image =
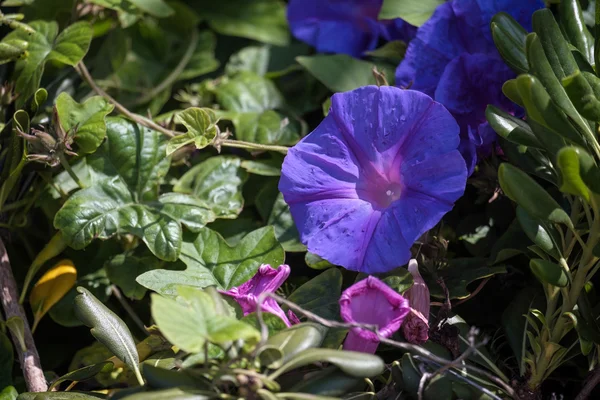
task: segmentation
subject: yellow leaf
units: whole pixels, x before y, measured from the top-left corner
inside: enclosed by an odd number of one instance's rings
[[[35,331],[37,325],[41,319],[50,309],[54,305],[68,293],[71,288],[75,285],[77,277],[77,272],[72,261],[65,259],[60,261],[43,275],[33,288],[30,294],[30,302],[34,315],[34,321],[32,330]]]

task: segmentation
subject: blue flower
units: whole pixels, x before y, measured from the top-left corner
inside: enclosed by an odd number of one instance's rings
[[[444,105],[455,117],[461,129],[461,150],[471,173],[477,161],[477,154],[484,156],[489,155],[491,144],[495,139],[495,133],[489,127],[485,118],[485,109],[488,104],[493,104],[511,112],[517,112],[515,106],[502,93],[502,84],[516,75],[503,62],[493,42],[489,26],[492,17],[497,13],[503,11],[511,15],[529,31],[531,27],[531,16],[534,11],[544,7],[544,2],[540,0],[453,0],[439,6],[430,19],[418,29],[416,36],[409,45],[404,59],[396,71],[396,84],[401,87],[406,87],[426,93]]]
[[[359,57],[366,51],[374,49],[381,36],[387,40],[400,40],[409,41],[414,35],[417,29],[400,19],[382,21],[378,21],[378,15],[384,0],[290,0],[287,13],[289,23],[292,33],[296,38],[313,46],[320,52],[346,54]]]
[[[330,113],[315,130],[290,149],[284,161],[279,188],[289,206],[302,241],[310,251],[335,264],[354,270],[370,273],[384,272],[405,264],[410,260],[410,247],[424,233],[436,225],[463,193],[466,184],[467,172],[464,160],[457,149],[459,144],[459,127],[450,113],[441,105],[423,93],[391,87],[366,86],[349,92],[333,94]]]

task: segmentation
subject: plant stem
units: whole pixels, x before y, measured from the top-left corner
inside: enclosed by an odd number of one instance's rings
[[[64,153],[60,153],[59,156],[60,163],[67,172],[71,178],[72,178],[79,187],[80,189],[84,189],[85,187],[76,174],[73,170],[71,166],[65,156]]]
[[[124,309],[136,324],[140,328],[142,332],[147,332],[146,328],[143,322],[133,309],[127,302],[123,297],[119,289],[115,285],[111,285],[111,289],[112,293],[119,302]]]
[[[17,286],[12,271],[8,255],[2,239],[0,237],[0,298],[5,314],[6,319],[13,317],[17,317],[22,319],[24,324],[24,338],[26,351],[22,351],[20,344],[17,337],[12,335],[14,346],[19,358],[24,377],[28,391],[33,392],[45,392],[48,386],[44,376],[39,357],[25,313],[18,301],[18,293]]]
[[[118,111],[136,123],[157,131],[169,137],[173,137],[184,133],[168,129],[143,116],[134,113],[118,102],[97,85],[84,64],[81,61],[75,68],[80,75],[97,94],[106,98],[109,102],[113,104]],[[283,154],[287,154],[288,146],[268,145],[235,140],[222,139],[217,142],[222,146],[261,151],[275,151]]]
[[[593,390],[600,382],[600,367],[597,367],[590,375],[587,381],[584,386],[575,399],[576,400],[585,400],[589,398]]]

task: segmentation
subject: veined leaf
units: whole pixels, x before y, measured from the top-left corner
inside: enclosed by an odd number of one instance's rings
[[[167,155],[171,154],[182,147],[193,143],[197,149],[201,149],[209,145],[215,138],[218,132],[217,124],[218,120],[215,114],[211,109],[206,109],[193,107],[176,114],[176,121],[184,125],[187,130],[186,134],[176,136],[170,139],[167,145]]]
[[[75,299],[75,312],[77,316],[85,325],[89,327],[92,334],[98,341],[104,345],[116,356],[135,372],[136,377],[141,386],[144,384],[139,368],[139,358],[134,340],[126,324],[113,312],[97,299],[86,289],[78,286],[77,290],[80,294]]]
[[[77,369],[78,370],[71,371],[64,375],[53,381],[49,389],[51,391],[57,387],[61,383],[67,381],[82,381],[93,378],[98,374],[102,372],[108,372],[113,369],[113,363],[109,361],[107,362],[103,362],[91,365]]]
[[[85,154],[94,152],[102,142],[106,136],[106,128],[105,117],[113,110],[114,106],[101,96],[95,96],[88,99],[83,103],[79,103],[74,100],[64,91],[56,98],[56,107],[61,125],[66,132],[72,129],[75,130],[74,140],[78,147],[76,152]]]
[[[60,261],[52,268],[45,273],[35,285],[32,290],[29,297],[31,306],[34,314],[34,322],[31,330],[34,331],[42,317],[74,286],[77,279],[77,271],[71,260],[66,259]]]
[[[261,264],[280,265],[284,260],[284,251],[275,238],[273,227],[264,227],[248,234],[234,247],[229,246],[221,236],[211,229],[205,228],[196,234],[185,234],[180,259],[189,267],[184,271],[153,270],[140,275],[137,280],[142,286],[166,296],[173,296],[177,294],[176,288],[179,284],[199,288],[211,286],[226,290],[242,284],[254,276]]]
[[[21,107],[36,90],[39,86],[44,70],[45,62],[54,61],[73,66],[81,60],[87,52],[92,38],[92,28],[88,22],[78,22],[65,28],[62,32],[58,33],[58,23],[54,21],[33,21],[28,24],[36,31],[32,34],[20,29],[15,30],[7,35],[2,42],[9,43],[15,40],[21,40],[28,43],[27,49],[28,54],[26,59],[17,61],[15,68],[17,76],[15,89],[20,95],[16,102],[17,107]]]

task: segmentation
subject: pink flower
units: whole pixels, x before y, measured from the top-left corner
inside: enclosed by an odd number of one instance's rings
[[[221,291],[222,294],[233,297],[241,307],[245,315],[256,312],[258,303],[258,297],[263,293],[275,293],[291,273],[289,265],[280,265],[278,269],[273,269],[267,264],[263,264],[251,279],[238,287],[234,287],[226,291]],[[299,322],[295,314],[290,310],[287,315],[273,298],[267,298],[262,304],[262,310],[276,315],[283,320],[288,327]]]
[[[379,335],[388,338],[399,329],[410,309],[408,302],[404,297],[373,276],[367,278],[353,285],[344,291],[339,300],[341,316],[344,321],[350,323],[358,323],[374,325],[378,326]],[[359,328],[352,328],[347,336],[343,346],[345,350],[361,351],[367,353],[375,353],[380,340],[374,332]]]
[[[413,286],[405,293],[411,307],[411,311],[402,325],[403,335],[408,342],[419,344],[425,343],[428,339],[429,326],[428,321],[430,306],[430,293],[427,286],[419,272],[416,259],[410,259],[408,266],[408,270],[412,274],[414,282]]]

